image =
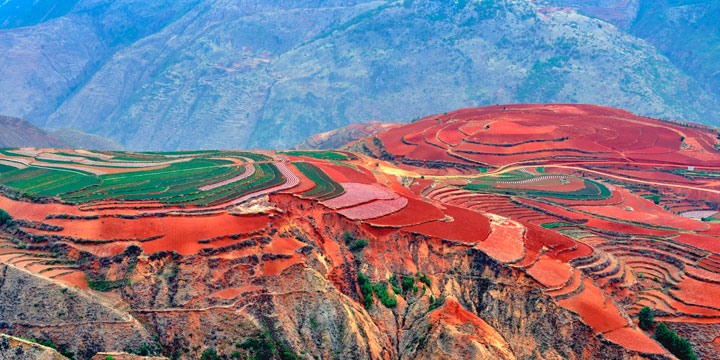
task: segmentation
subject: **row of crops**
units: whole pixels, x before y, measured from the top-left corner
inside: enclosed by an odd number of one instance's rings
[[[272,163],[260,161],[272,160],[265,155],[252,153],[242,153],[243,158],[259,161],[251,165],[255,167],[254,174],[241,180],[232,182],[208,191],[198,189],[206,185],[213,184],[237,177],[245,171],[245,165],[218,158],[228,154],[213,151],[212,158],[205,156],[171,164],[158,169],[125,172],[114,174],[97,175],[75,170],[32,166],[24,169],[17,169],[3,164],[0,168],[0,184],[17,189],[29,195],[56,196],[66,201],[78,203],[112,200],[137,201],[155,201],[166,204],[181,204],[207,206],[219,204],[245,194],[283,183],[285,179]],[[234,151],[232,156],[239,156]]]

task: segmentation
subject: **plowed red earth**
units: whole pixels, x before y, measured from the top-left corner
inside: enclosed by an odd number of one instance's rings
[[[377,226],[382,226],[401,227],[424,223],[426,222],[444,219],[444,213],[434,205],[428,202],[413,198],[408,198],[408,203],[404,208],[396,213],[374,219],[366,220],[367,223]]]
[[[324,201],[323,204],[333,209],[343,208],[360,204],[374,200],[387,200],[394,199],[398,197],[394,192],[378,184],[373,184],[369,185],[356,183],[340,183],[345,190],[345,193],[332,199]]]
[[[444,239],[473,243],[480,241],[484,241],[490,233],[490,221],[484,216],[474,211],[452,206],[448,206],[442,211],[454,220],[450,222],[441,222],[435,221],[419,225],[411,226],[407,227],[406,230],[433,236]]]
[[[102,218],[94,220],[75,220],[53,219],[45,222],[62,226],[63,230],[56,232],[48,232],[34,231],[40,233],[62,235],[82,239],[98,240],[131,239],[135,240],[161,236],[161,238],[137,243],[147,253],[151,254],[157,251],[175,251],[183,255],[190,255],[196,253],[204,248],[215,248],[229,245],[237,241],[229,238],[213,241],[208,244],[202,244],[197,241],[239,234],[247,234],[261,230],[271,221],[267,215],[234,216],[227,213],[221,213],[216,215],[206,216],[186,216],[146,217],[135,219],[109,218]],[[123,251],[124,245],[113,249],[114,255]],[[108,246],[102,247],[108,252]]]

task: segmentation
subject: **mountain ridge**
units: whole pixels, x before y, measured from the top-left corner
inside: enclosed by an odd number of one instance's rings
[[[707,76],[688,77],[647,42],[598,19],[529,1],[491,0],[463,2],[307,1],[290,5],[281,1],[251,5],[249,1],[234,5],[208,0],[181,2],[93,4],[80,1],[64,15],[31,26],[0,30],[0,50],[6,54],[4,72],[0,74],[0,88],[14,90],[0,104],[0,112],[22,117],[47,128],[68,127],[114,139],[130,149],[145,150],[204,148],[287,148],[316,133],[364,121],[405,122],[415,117],[461,107],[520,102],[571,102],[618,106],[644,115],[715,124],[720,113],[720,97],[704,85]],[[128,13],[139,19],[133,31]],[[555,1],[566,5],[582,1]]]

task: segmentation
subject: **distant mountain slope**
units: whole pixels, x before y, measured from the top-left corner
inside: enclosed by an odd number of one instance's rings
[[[349,1],[330,0],[225,2],[209,0],[163,1],[152,2],[79,0],[65,15],[30,26],[0,30],[0,53],[4,53],[0,70],[0,89],[9,94],[0,100],[0,113],[21,117],[48,128],[69,127],[111,138],[131,149],[243,148],[285,148],[319,132],[370,120],[394,122],[460,107],[519,102],[579,102],[622,107],[644,115],[710,123],[720,118],[720,98],[706,85],[686,75],[650,45],[605,22],[529,0],[425,1]],[[606,0],[594,8],[602,10],[601,5],[634,7],[635,1],[622,2]]]
[[[48,147],[62,147],[64,144],[50,135],[45,131],[24,120],[5,116],[0,116],[0,148],[5,147],[21,147],[25,146]]]
[[[720,2],[712,0],[605,0],[598,1],[581,0],[548,0],[547,4],[572,8],[584,14],[610,22],[653,45],[677,67],[691,76],[704,88],[718,97],[720,93],[720,59]]]
[[[88,134],[77,130],[66,128],[61,129],[49,130],[52,137],[69,146],[75,148],[79,148],[99,150],[114,150],[112,151],[124,150],[124,147],[118,143],[110,139],[92,134]]]
[[[340,128],[313,135],[295,146],[295,149],[338,149],[353,141],[383,132],[402,125],[398,123],[384,123],[376,121],[369,122],[360,124],[353,124]]]
[[[62,147],[79,148],[99,150],[124,150],[121,145],[109,139],[75,130],[69,129],[60,129],[47,131],[36,126],[25,120],[0,115],[0,148],[15,147]]]

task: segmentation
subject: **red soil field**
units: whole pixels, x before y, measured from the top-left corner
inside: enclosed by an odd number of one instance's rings
[[[337,212],[351,219],[360,220],[364,220],[377,218],[397,212],[404,208],[408,203],[408,199],[400,197],[390,200],[377,200],[355,206],[342,209]]]
[[[284,193],[290,193],[301,194],[310,190],[314,189],[316,185],[314,182],[309,179],[290,162],[289,166],[299,179],[299,184],[296,186],[288,190],[282,191]]]
[[[525,256],[525,249],[522,240],[522,236],[524,228],[518,223],[497,216],[491,215],[491,227],[492,231],[485,241],[479,242],[474,247],[482,251],[501,262],[513,262],[518,261]]]
[[[642,223],[655,226],[666,226],[681,229],[695,231],[703,231],[708,227],[700,221],[678,216],[665,210],[648,200],[640,198],[624,189],[617,189],[623,196],[623,201],[618,205],[592,206],[574,206],[575,209],[611,218]]]
[[[546,255],[543,255],[533,266],[527,269],[527,273],[544,286],[550,288],[556,288],[565,284],[572,276],[572,269],[569,265],[558,260],[553,259]]]
[[[672,239],[701,249],[717,253],[720,253],[720,240],[716,237],[700,235],[688,233],[682,233]]]
[[[651,229],[633,225],[608,221],[600,219],[590,219],[587,224],[588,227],[622,233],[631,234],[648,235],[667,236],[671,236],[678,233],[675,231],[671,230]]]
[[[86,275],[80,271],[76,271],[69,274],[55,277],[56,280],[66,283],[71,286],[76,286],[81,289],[88,290],[89,288]]]
[[[580,315],[583,321],[590,326],[596,331],[604,333],[610,331],[622,328],[627,326],[628,322],[620,313],[615,305],[607,300],[607,298],[598,287],[593,284],[592,279],[584,278],[584,289],[575,296],[557,301],[560,305]]]
[[[444,239],[473,243],[485,240],[490,233],[490,221],[484,216],[474,211],[469,210],[453,206],[448,206],[442,211],[447,215],[453,218],[453,222],[444,222],[436,221],[414,226],[407,227],[405,230],[422,233],[428,235]]]
[[[324,201],[323,204],[333,209],[343,208],[360,204],[374,200],[388,200],[397,198],[398,195],[386,188],[376,183],[371,185],[367,185],[358,183],[340,183],[345,190],[345,193],[332,199]]]
[[[318,163],[314,163],[319,167],[329,176],[334,180],[341,183],[346,182],[350,183],[351,182],[365,184],[372,184],[376,183],[375,179],[367,174],[359,171],[347,166],[337,165],[333,165]]]
[[[364,221],[369,224],[377,226],[383,226],[398,227],[415,225],[430,221],[440,220],[444,218],[444,213],[431,203],[421,200],[413,198],[408,198],[408,203],[403,209],[393,214]]]
[[[242,294],[247,292],[256,291],[261,289],[261,287],[254,285],[248,285],[238,288],[228,288],[215,292],[209,296],[216,297],[227,299],[232,299]]]
[[[292,255],[298,249],[306,245],[306,244],[293,238],[285,237],[280,237],[272,240],[271,243],[263,248],[263,253]]]
[[[430,145],[422,150],[416,149],[397,140],[403,135],[410,141],[422,148],[420,133],[424,134],[427,141],[442,144],[460,144],[457,148],[489,153],[511,153],[516,155],[503,157],[463,155],[483,162],[499,165],[551,155],[580,156],[581,152],[563,151],[531,153],[536,150],[559,149],[576,149],[588,152],[605,152],[600,157],[624,162],[624,156],[630,159],[690,165],[720,165],[720,159],[712,156],[714,140],[711,131],[684,127],[674,124],[637,116],[627,112],[618,112],[597,106],[587,105],[568,105],[550,110],[547,105],[519,105],[502,107],[487,107],[475,109],[462,109],[443,115],[435,115],[395,129],[380,135],[389,153],[421,160],[446,159],[442,149]],[[462,142],[463,136],[466,140],[489,144],[503,144],[512,146],[492,146]],[[691,141],[686,142],[689,146],[681,147],[681,136]]]
[[[624,347],[641,353],[652,354],[663,354],[667,352],[662,346],[655,341],[651,339],[640,330],[627,327],[618,329],[603,334],[605,338]]]
[[[270,260],[263,261],[262,267],[262,271],[264,275],[270,276],[279,274],[290,266],[303,262],[295,253],[291,258],[281,258]]]
[[[690,278],[686,278],[678,285],[680,289],[679,291],[671,291],[672,293],[685,302],[696,305],[711,307],[716,309],[720,309],[720,302],[717,300],[720,299],[720,284],[704,282]]]

